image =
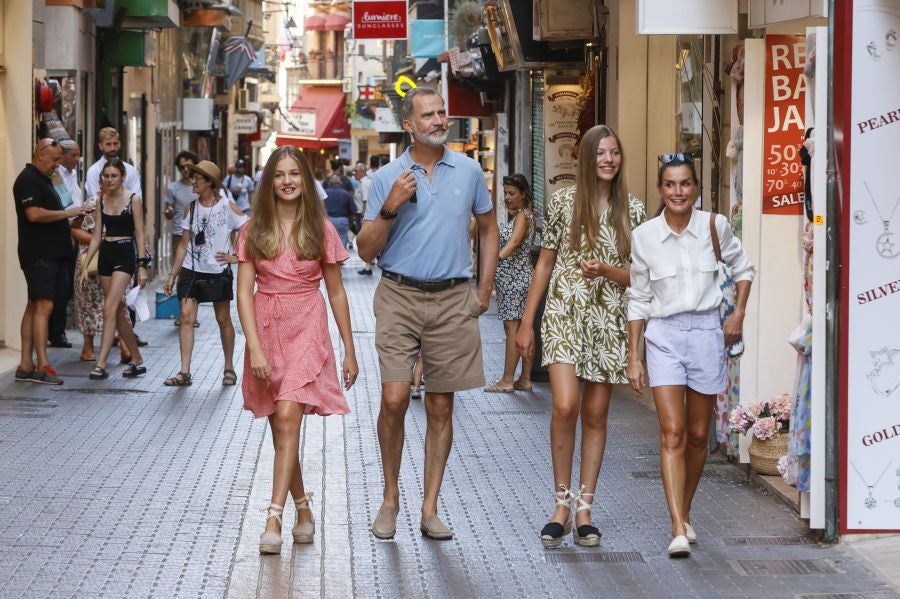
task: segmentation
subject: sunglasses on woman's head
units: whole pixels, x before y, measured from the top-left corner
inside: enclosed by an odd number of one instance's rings
[[[691,153],[664,153],[660,154],[658,158],[661,163],[665,165],[675,161],[693,164],[693,157]]]

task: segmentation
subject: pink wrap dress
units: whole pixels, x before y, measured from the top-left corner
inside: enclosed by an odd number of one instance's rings
[[[250,352],[245,350],[242,383],[244,407],[259,418],[275,413],[276,401],[291,401],[305,405],[305,414],[332,415],[348,414],[350,410],[340,383],[328,328],[326,305],[320,287],[323,274],[320,260],[299,260],[292,249],[287,249],[273,259],[252,260],[256,266],[257,288],[254,297],[257,329],[262,349],[271,367],[270,379],[259,379],[251,373]],[[331,264],[345,261],[349,256],[332,224],[326,220],[323,262]],[[244,227],[240,233],[237,250],[240,262],[251,261],[244,252],[249,227]]]

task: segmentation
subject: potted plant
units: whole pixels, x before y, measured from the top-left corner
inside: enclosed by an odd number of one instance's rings
[[[729,415],[729,430],[743,434],[752,431],[752,439],[749,451],[751,468],[760,474],[778,475],[778,460],[787,453],[789,424],[791,413],[792,402],[790,394],[783,394],[766,401],[759,401],[737,406]]]

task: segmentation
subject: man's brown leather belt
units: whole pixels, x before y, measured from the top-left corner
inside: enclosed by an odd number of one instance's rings
[[[455,278],[439,280],[419,280],[395,273],[382,269],[382,276],[401,285],[410,286],[425,292],[439,292],[469,281],[469,278]]]

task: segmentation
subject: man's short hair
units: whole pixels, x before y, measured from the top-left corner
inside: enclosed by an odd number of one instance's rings
[[[381,157],[378,155],[373,155],[369,157],[369,164],[370,168],[375,169],[379,168],[381,163]]]
[[[114,138],[119,138],[119,133],[115,128],[111,127],[104,127],[99,131],[98,136],[101,143],[109,139]]]
[[[436,89],[425,87],[417,87],[408,91],[401,101],[401,111],[403,120],[408,120],[412,118],[414,107],[414,98],[418,96],[433,95],[440,96]]]
[[[186,159],[191,160],[194,165],[199,164],[199,157],[189,150],[185,150],[178,153],[175,158],[175,165],[178,166],[181,160]]]
[[[342,183],[340,177],[336,175],[331,175],[328,179],[328,183],[329,187],[340,187]]]

